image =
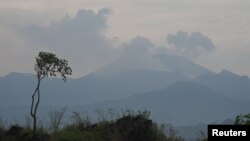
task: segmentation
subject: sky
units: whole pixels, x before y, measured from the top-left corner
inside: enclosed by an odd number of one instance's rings
[[[250,53],[250,1],[246,0],[237,1],[235,0],[212,0],[208,1],[194,0],[52,0],[44,0],[40,1],[28,0],[0,0],[0,77],[11,72],[23,72],[32,73],[35,61],[35,57],[40,50],[52,52],[63,58],[68,60],[73,70],[73,77],[77,77],[82,76],[99,69],[113,61],[121,56],[132,55],[136,61],[140,56],[147,55],[159,51],[174,53],[185,57],[213,71],[218,72],[223,69],[227,69],[235,73],[242,75],[250,75],[249,55]],[[141,47],[132,47],[137,44]],[[129,51],[129,55],[125,54]]]

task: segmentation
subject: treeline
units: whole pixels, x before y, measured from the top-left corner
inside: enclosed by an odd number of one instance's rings
[[[60,126],[65,110],[66,109],[58,111],[52,112],[50,115],[50,128],[46,128],[41,124],[37,131],[37,135],[35,140],[32,135],[32,130],[31,126],[21,126],[17,124],[10,126],[7,129],[3,126],[0,127],[0,140],[3,141],[66,141],[185,141],[182,137],[178,136],[176,131],[173,128],[162,125],[158,125],[149,118],[150,114],[148,111],[128,112],[123,113],[121,116],[112,120],[108,120],[104,119],[100,121],[95,123],[91,123],[89,119],[76,112],[73,113],[71,121],[68,125]],[[198,139],[201,140],[206,140],[204,139]]]
[[[151,120],[149,111],[139,111],[135,112],[131,110],[127,110],[119,113],[115,113],[111,108],[106,111],[100,109],[96,111],[100,118],[99,122],[92,123],[88,117],[89,116],[84,116],[80,113],[76,112],[73,112],[70,123],[66,124],[62,124],[63,117],[66,110],[66,108],[62,108],[61,110],[57,110],[50,112],[49,117],[50,121],[47,127],[41,122],[37,131],[36,132],[36,137],[34,140],[32,126],[28,121],[24,126],[17,124],[6,126],[0,119],[0,141],[185,141],[182,137],[178,135],[176,130],[172,126],[164,125],[159,125]],[[246,114],[244,115],[240,115],[235,118],[235,125],[250,125],[250,114]],[[196,139],[193,141],[207,141],[207,137],[204,133],[200,133],[202,134]]]

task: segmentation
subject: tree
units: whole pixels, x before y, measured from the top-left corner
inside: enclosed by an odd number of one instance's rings
[[[239,115],[235,118],[234,124],[237,125],[250,125],[250,112],[249,114],[245,114]]]
[[[67,78],[66,76],[72,74],[72,70],[68,65],[68,61],[64,59],[59,59],[56,55],[52,53],[46,52],[41,51],[36,58],[36,63],[34,69],[36,73],[37,83],[35,90],[32,96],[32,102],[30,112],[31,116],[33,120],[33,137],[36,138],[37,118],[37,110],[40,100],[40,85],[42,80],[47,77],[54,77],[58,75],[59,75],[63,78],[61,79],[66,82]],[[36,97],[36,102],[35,100]]]

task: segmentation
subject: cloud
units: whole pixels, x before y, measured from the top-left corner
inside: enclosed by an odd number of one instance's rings
[[[124,55],[134,56],[147,55],[149,52],[150,48],[154,47],[154,44],[148,39],[144,37],[138,36],[137,37],[132,39],[129,44],[124,44],[120,47],[124,49]]]
[[[167,35],[167,40],[168,44],[173,46],[180,50],[183,54],[188,56],[191,57],[195,57],[199,56],[202,52],[206,51],[207,52],[214,50],[216,48],[214,44],[211,39],[207,37],[199,32],[193,32],[190,34],[187,32],[180,31],[175,34],[176,35],[171,34]]]
[[[157,47],[157,45],[156,45],[149,40],[149,39],[145,37],[138,36],[134,38],[127,44],[125,44],[120,47],[124,49],[124,51],[120,58],[119,58],[122,63],[123,61],[123,65],[124,63],[126,68],[123,69],[132,69],[130,70],[137,69],[146,69],[155,70],[159,71],[166,70],[166,68],[158,59],[154,57],[154,52],[153,52]]]
[[[155,44],[151,42],[148,38],[139,36],[137,36],[127,43],[122,43],[124,44],[120,45],[119,49],[122,50],[118,58],[111,63],[105,66],[99,70],[94,73],[101,76],[111,76],[115,75],[120,74],[127,71],[141,70],[145,69],[161,71],[162,70],[166,70],[166,67],[157,59],[151,54],[151,50],[153,50],[156,46]]]
[[[91,10],[79,10],[75,16],[71,17],[67,15],[62,18],[61,20],[54,22],[47,26],[41,26],[37,25],[27,26],[26,28],[22,29],[22,33],[28,38],[35,44],[40,45],[49,50],[64,57],[69,59],[73,66],[73,70],[77,70],[81,71],[90,72],[107,63],[114,58],[114,51],[111,44],[107,38],[103,34],[107,28],[106,24],[107,16],[111,13],[111,9],[103,8],[96,13]]]
[[[107,43],[106,43],[105,38],[101,33],[102,30],[105,30],[106,26],[106,16],[110,13],[110,9],[100,9],[97,14],[90,10],[79,10],[75,17],[72,18],[67,15],[59,21],[51,23],[49,26],[45,27],[37,25],[28,26],[24,31],[25,35],[51,49],[57,48],[61,49],[80,48],[78,49],[85,48],[93,50],[93,47],[97,47],[101,48],[100,41],[105,48]]]

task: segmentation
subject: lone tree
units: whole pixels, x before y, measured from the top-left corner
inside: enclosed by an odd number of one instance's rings
[[[30,112],[31,115],[33,120],[33,137],[36,138],[37,117],[37,110],[40,100],[40,85],[42,80],[47,77],[53,77],[59,75],[63,78],[61,79],[66,82],[67,78],[66,76],[72,74],[72,70],[68,65],[68,61],[64,59],[59,59],[55,54],[47,52],[42,52],[44,51],[40,52],[36,58],[36,63],[34,69],[36,73],[37,83],[37,85],[34,92],[32,96],[32,102]]]

